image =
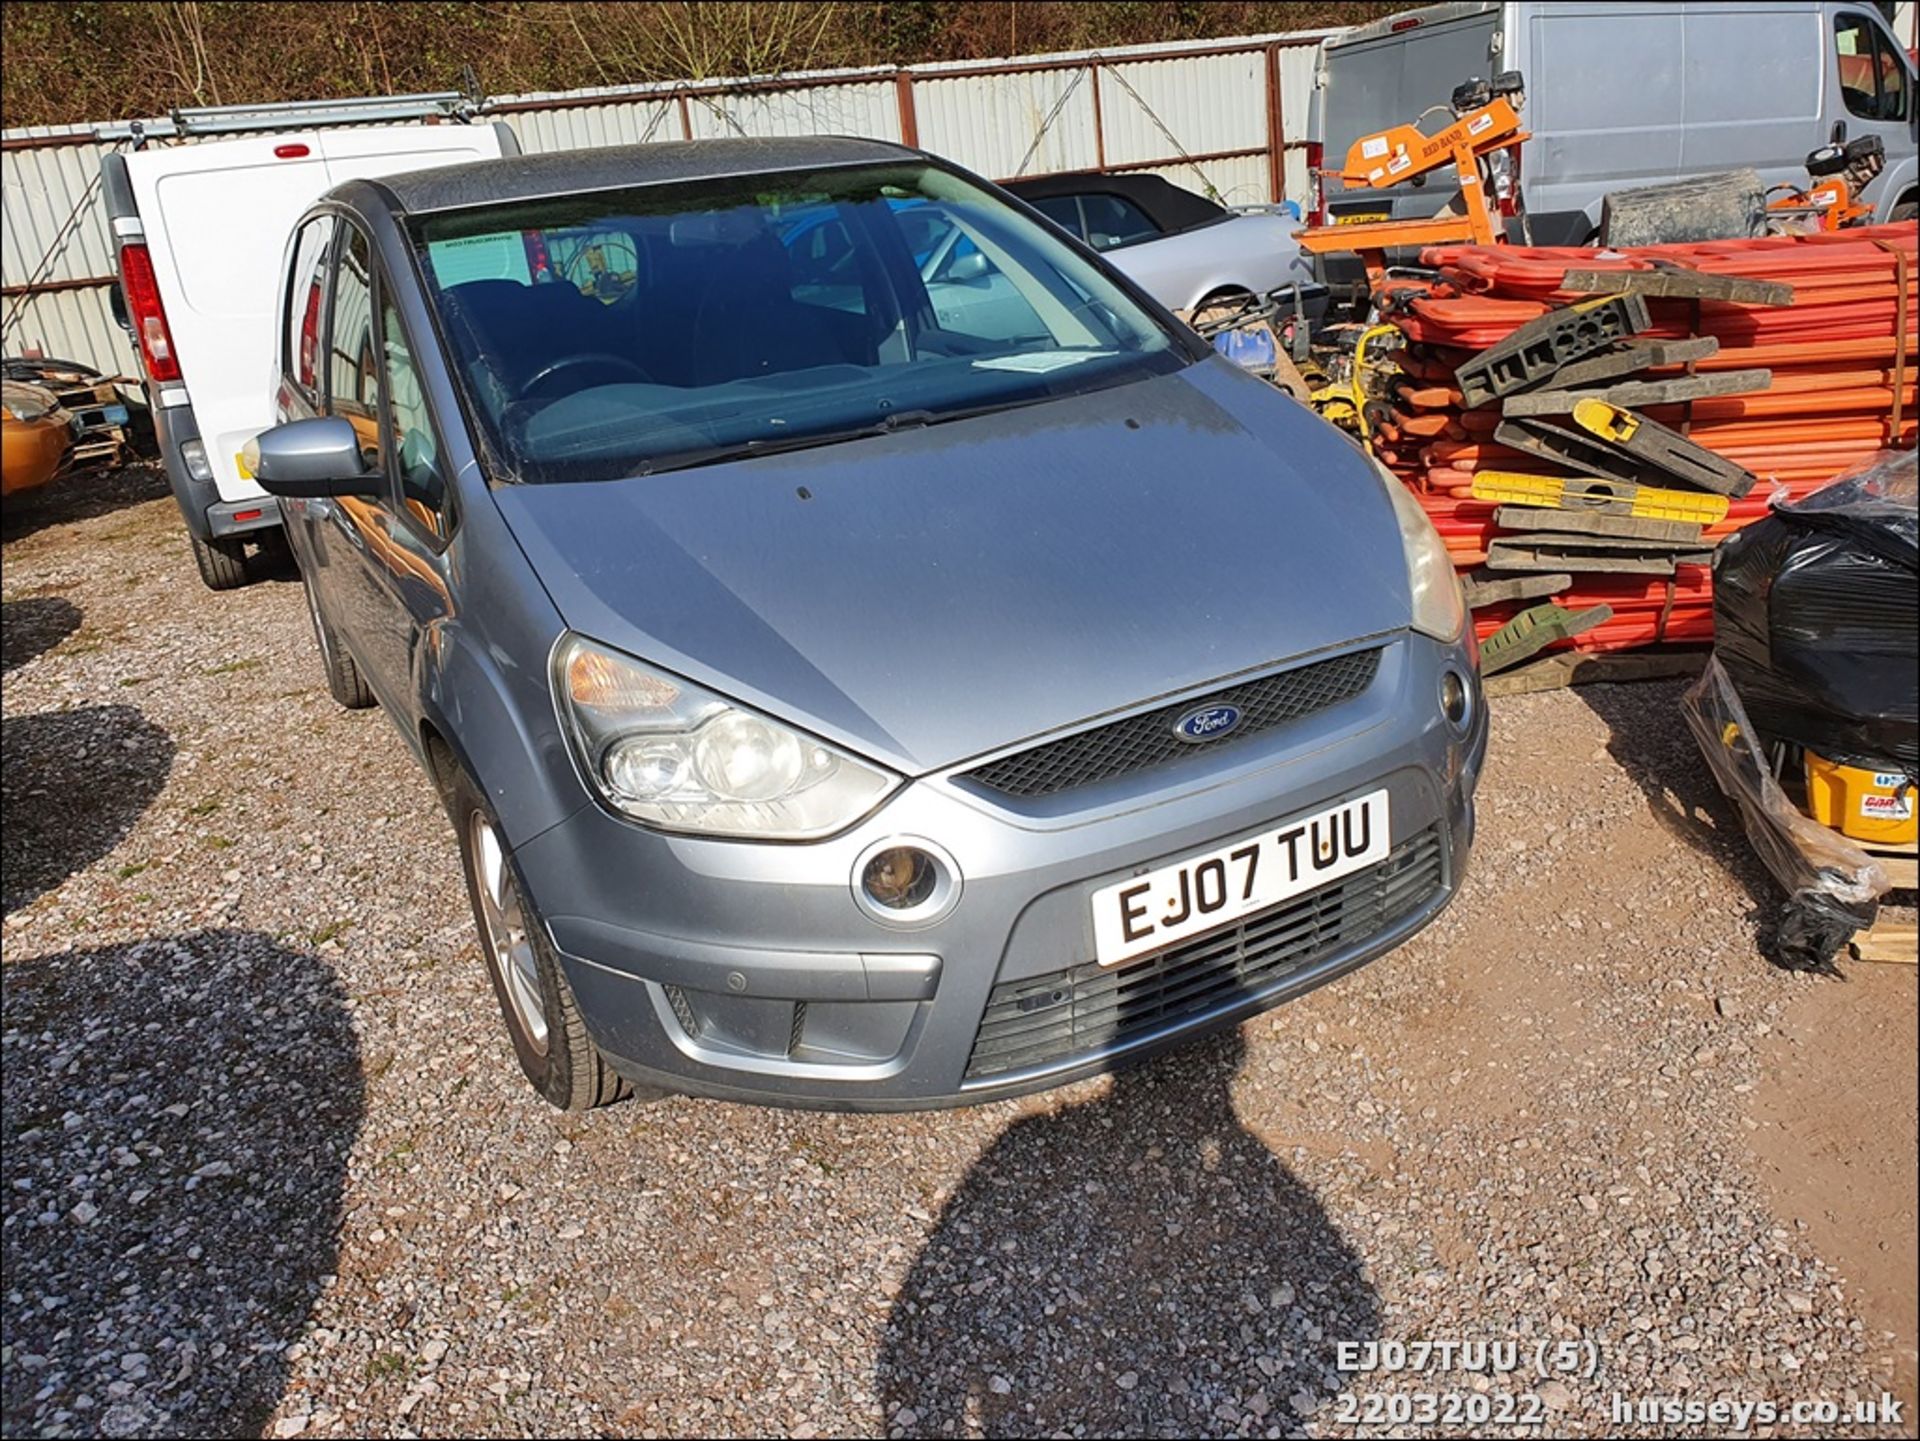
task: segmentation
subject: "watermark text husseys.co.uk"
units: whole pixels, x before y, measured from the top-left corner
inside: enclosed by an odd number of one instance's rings
[[[1784,1422],[1791,1425],[1826,1425],[1847,1422],[1855,1424],[1897,1426],[1905,1420],[1903,1402],[1884,1392],[1879,1396],[1848,1400],[1747,1401],[1690,1399],[1675,1397],[1629,1397],[1615,1392],[1610,1403],[1611,1422],[1618,1427],[1630,1424],[1712,1426],[1735,1434],[1760,1426],[1770,1426]]]

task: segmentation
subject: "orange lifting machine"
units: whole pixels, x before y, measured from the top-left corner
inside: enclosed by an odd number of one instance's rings
[[[1525,98],[1521,73],[1511,70],[1491,81],[1472,79],[1454,90],[1449,107],[1453,122],[1429,135],[1415,123],[1397,126],[1355,141],[1337,175],[1346,189],[1386,189],[1452,165],[1457,179],[1460,212],[1418,219],[1376,221],[1311,227],[1295,232],[1302,248],[1312,254],[1358,253],[1373,284],[1385,274],[1385,251],[1455,243],[1493,244],[1505,241],[1500,218],[1518,204],[1519,147],[1528,137],[1518,117]],[[1486,191],[1496,192],[1491,206]]]

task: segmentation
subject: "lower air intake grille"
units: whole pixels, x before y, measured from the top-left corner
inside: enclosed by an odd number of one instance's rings
[[[1369,649],[1331,657],[1057,739],[988,763],[966,774],[968,779],[1007,795],[1026,798],[1045,796],[1152,767],[1222,745],[1321,710],[1360,694],[1375,679],[1381,651]],[[1235,706],[1242,715],[1231,735],[1197,745],[1177,737],[1173,726],[1181,717],[1206,706]]]
[[[1330,954],[1355,946],[1428,904],[1446,881],[1440,829],[1431,827],[1397,846],[1376,866],[1252,916],[1234,926],[1127,965],[1107,969],[1091,962],[1043,976],[997,984],[990,997],[965,1074],[969,1080],[1065,1061],[1106,1050],[1170,1023],[1200,1020]]]

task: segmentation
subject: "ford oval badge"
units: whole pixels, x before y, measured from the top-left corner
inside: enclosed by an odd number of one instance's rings
[[[1237,729],[1242,719],[1242,712],[1232,705],[1216,704],[1195,709],[1181,716],[1175,723],[1173,729],[1177,738],[1188,743],[1200,743],[1222,738]]]

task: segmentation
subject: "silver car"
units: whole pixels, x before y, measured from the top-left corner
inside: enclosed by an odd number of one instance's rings
[[[1293,234],[1302,224],[1296,208],[1280,205],[1226,207],[1151,173],[1078,173],[1009,181],[1005,187],[1094,250],[1168,308],[1188,313],[1247,295],[1262,296],[1280,288],[1298,289],[1305,317],[1316,322],[1325,312],[1329,291]]]
[[[343,705],[380,704],[437,784],[457,833],[488,966],[520,1065],[551,1103],[577,1109],[639,1090],[807,1106],[896,1109],[996,1099],[1092,1074],[1273,1005],[1391,950],[1449,902],[1466,864],[1485,730],[1470,630],[1444,547],[1416,504],[1342,435],[1209,350],[1122,276],[981,181],[917,152],[857,139],[662,144],[486,162],[339,186],[304,217],[287,250],[278,390],[281,423],[254,442],[249,467],[283,502],[329,686]],[[973,276],[938,284],[924,272],[941,225],[965,234]],[[970,313],[960,288],[993,279],[991,315]]]

